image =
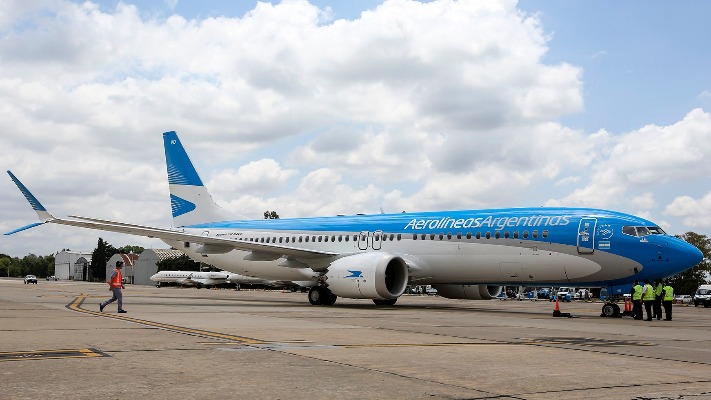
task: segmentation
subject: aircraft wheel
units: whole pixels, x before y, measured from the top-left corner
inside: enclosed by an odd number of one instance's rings
[[[389,299],[385,300],[379,299],[373,299],[374,304],[380,306],[390,306],[395,304],[397,300],[397,298],[393,299]]]
[[[308,294],[308,297],[310,304],[315,305],[322,305],[325,296],[324,295],[322,287],[318,286],[316,286],[311,288]]]
[[[329,293],[324,297],[322,305],[334,305],[337,299],[337,296],[329,292]]]
[[[620,309],[618,305],[613,303],[607,303],[603,305],[602,310],[602,315],[600,316],[609,317],[616,317],[620,314]]]

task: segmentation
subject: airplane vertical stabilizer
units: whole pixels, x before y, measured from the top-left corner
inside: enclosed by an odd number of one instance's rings
[[[214,201],[204,185],[179,139],[175,131],[163,133],[172,212],[174,226],[179,227],[210,222],[215,222],[239,219],[217,205]]]

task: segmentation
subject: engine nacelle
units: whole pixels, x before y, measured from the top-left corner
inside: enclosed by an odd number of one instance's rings
[[[361,299],[372,299],[387,300],[397,298],[404,293],[408,280],[408,268],[406,263],[402,258],[387,253],[372,252],[353,255],[338,259],[330,265],[326,274],[326,284],[329,290],[334,294],[341,297]]]
[[[455,299],[484,300],[490,300],[496,297],[502,292],[503,286],[478,285],[461,285],[446,284],[442,285],[433,285],[436,289],[438,295],[446,298]]]

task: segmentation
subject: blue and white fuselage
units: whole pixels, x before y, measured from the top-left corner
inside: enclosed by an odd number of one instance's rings
[[[164,138],[174,228],[164,229],[77,216],[67,219],[53,217],[14,176],[10,175],[36,211],[41,221],[159,238],[197,261],[205,262],[225,271],[267,280],[301,282],[303,286],[313,286],[308,296],[311,304],[333,304],[337,297],[372,299],[376,304],[393,304],[409,284],[435,284],[439,294],[449,298],[488,299],[495,297],[504,285],[539,286],[572,285],[590,287],[607,287],[618,295],[635,280],[663,278],[691,268],[703,259],[697,248],[665,232],[651,221],[619,212],[582,208],[523,208],[446,211],[286,219],[248,220],[235,218],[213,202],[175,132],[166,132]]]

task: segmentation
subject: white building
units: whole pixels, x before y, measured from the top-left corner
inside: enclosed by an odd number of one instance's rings
[[[87,259],[90,265],[92,253],[90,252],[72,251],[64,250],[55,254],[55,271],[54,275],[61,280],[75,280],[76,262],[83,258],[82,265],[83,270],[83,264]],[[79,280],[83,279],[83,277]]]

